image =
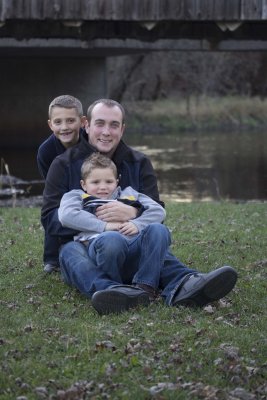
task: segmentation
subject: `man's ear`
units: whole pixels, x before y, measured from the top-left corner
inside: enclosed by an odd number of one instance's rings
[[[86,126],[87,119],[86,116],[82,116],[81,119],[81,125],[84,129]]]
[[[90,125],[88,120],[85,116],[84,127],[85,128],[87,135],[89,133],[89,129]]]
[[[85,184],[84,180],[80,180],[80,184],[83,190],[86,192]]]

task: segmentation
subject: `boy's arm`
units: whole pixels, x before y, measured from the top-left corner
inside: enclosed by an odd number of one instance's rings
[[[42,145],[38,148],[37,157],[37,164],[40,175],[45,179],[47,175],[50,164],[44,156],[43,151],[43,147]]]
[[[58,210],[58,216],[59,220],[63,226],[77,230],[81,232],[86,232],[92,234],[96,233],[100,233],[104,231],[106,226],[106,223],[100,220],[93,214],[83,209],[82,196],[83,191],[78,189],[79,190],[73,190],[64,194],[61,200],[59,209]]]

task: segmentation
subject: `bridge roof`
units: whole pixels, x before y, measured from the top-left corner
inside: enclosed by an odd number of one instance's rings
[[[0,0],[0,20],[4,21],[12,19],[37,20],[44,20],[48,19],[55,20],[72,20],[95,21],[105,20],[114,21],[122,20],[125,21],[164,21],[168,20],[183,21],[259,21],[267,19],[267,0],[163,0]]]
[[[232,50],[267,50],[267,0],[0,0],[0,53],[9,55],[22,53],[24,55],[35,53],[62,55],[72,49],[72,55],[90,56],[88,54],[103,56],[155,50]]]

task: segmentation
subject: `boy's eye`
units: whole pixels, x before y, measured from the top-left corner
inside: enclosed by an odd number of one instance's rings
[[[74,119],[70,119],[66,122],[70,123],[74,123],[76,121]]]

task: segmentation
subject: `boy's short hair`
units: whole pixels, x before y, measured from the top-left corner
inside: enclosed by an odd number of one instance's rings
[[[51,117],[52,109],[55,107],[59,107],[71,109],[71,108],[75,108],[76,109],[79,116],[83,116],[83,107],[81,101],[76,98],[70,95],[62,95],[57,97],[49,104],[48,115],[50,119]]]
[[[85,159],[82,165],[81,170],[81,179],[84,180],[89,176],[94,169],[98,169],[99,168],[101,169],[110,168],[113,172],[116,179],[118,174],[117,172],[117,168],[114,162],[109,158],[105,156],[100,153],[96,152],[91,155]]]
[[[87,118],[90,124],[90,122],[92,117],[92,113],[93,109],[97,104],[101,103],[105,105],[110,108],[117,106],[121,111],[122,115],[122,124],[126,123],[125,122],[125,110],[123,106],[118,102],[114,100],[110,99],[108,99],[102,98],[104,99],[99,99],[95,101],[88,107],[87,114]]]

